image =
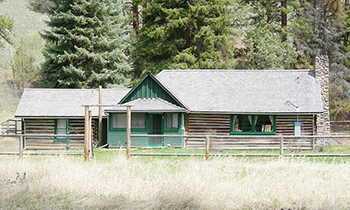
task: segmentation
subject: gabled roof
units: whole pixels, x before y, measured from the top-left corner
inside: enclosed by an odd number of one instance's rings
[[[20,117],[24,118],[29,117],[37,118],[44,117],[48,118],[67,117],[84,117],[84,108],[82,105],[98,104],[99,93],[97,89],[25,89],[15,112],[15,117]],[[130,89],[102,89],[102,104],[113,104],[117,105],[120,100]],[[93,116],[98,116],[98,107],[90,107]]]
[[[321,98],[321,91],[318,79],[314,77],[314,70],[163,70],[156,76],[149,74],[132,89],[102,89],[102,96],[103,104],[114,105],[121,103],[133,105],[132,111],[158,112],[178,112],[230,114],[308,114],[321,113],[323,109]],[[98,89],[25,89],[14,116],[25,118],[33,118],[84,117],[84,105],[98,104]],[[98,116],[98,107],[91,107],[93,116]],[[119,112],[122,108],[110,108],[110,112]]]
[[[321,98],[321,92],[318,80],[314,76],[314,70],[163,70],[155,77],[171,91],[175,96],[180,99],[192,113],[214,113],[247,114],[253,113],[270,114],[296,114],[321,113],[323,109]]]
[[[169,89],[152,75],[152,74],[148,72],[127,94],[123,97],[119,103],[119,104],[123,104],[140,98],[144,99],[159,98],[160,98],[173,104],[183,108],[187,107],[172,93],[170,89]]]
[[[160,113],[167,112],[187,112],[187,110],[185,109],[168,102],[160,98],[147,99],[143,99],[139,98],[139,99],[134,100],[127,103],[124,103],[124,105],[132,105],[131,109],[133,113],[136,112]],[[117,108],[106,109],[105,112],[125,112],[125,107],[115,107]]]

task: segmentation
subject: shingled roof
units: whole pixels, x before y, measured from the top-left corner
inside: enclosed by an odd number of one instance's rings
[[[163,70],[154,78],[160,82],[175,98],[179,99],[187,109],[181,108],[161,99],[137,99],[127,103],[134,105],[132,110],[136,112],[178,112],[230,114],[308,114],[321,113],[323,110],[321,98],[321,91],[318,79],[314,77],[314,70]],[[29,117],[45,117],[49,118],[66,117],[84,117],[84,109],[82,105],[98,104],[98,89],[25,89],[22,96],[16,111],[15,116],[24,118]],[[131,89],[102,89],[103,104],[116,105]],[[121,112],[126,108],[112,108],[108,111],[115,112]],[[91,107],[93,117],[98,115],[97,107]]]
[[[302,114],[319,113],[323,111],[319,81],[314,76],[314,70],[163,70],[155,77],[187,106],[190,112],[195,113],[219,113],[242,114],[293,114]]]
[[[164,100],[160,98],[144,99],[139,98],[139,99],[134,100],[127,103],[122,104],[125,105],[131,105],[132,107],[132,112],[147,112],[151,113],[168,112],[187,112],[187,110],[171,103]],[[114,107],[116,108],[106,109],[105,112],[125,112],[125,107]]]
[[[41,117],[50,117],[54,118],[61,117],[84,117],[84,108],[82,105],[98,104],[99,93],[97,89],[25,89],[23,93],[15,114],[16,117],[34,117],[32,118]],[[102,89],[102,103],[108,104],[110,105],[117,104],[121,99],[131,89]],[[93,116],[98,116],[98,107],[90,107]]]

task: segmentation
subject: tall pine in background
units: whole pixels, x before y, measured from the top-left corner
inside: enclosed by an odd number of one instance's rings
[[[184,1],[162,0],[149,0],[142,3],[145,8],[141,10],[142,18],[142,26],[139,31],[136,42],[134,56],[136,77],[148,72],[157,73],[161,70],[166,69],[220,69],[224,68],[229,69],[234,68],[235,64],[233,57],[233,50],[232,29],[229,10],[231,2],[230,0],[192,0]]]
[[[42,36],[46,41],[46,47],[43,53],[46,60],[42,67],[43,82],[52,87],[67,88],[92,88],[102,84],[103,87],[112,86],[128,86],[130,80],[128,76],[132,69],[127,56],[126,52],[128,45],[128,36],[126,32],[125,19],[120,1],[104,0],[49,0],[53,3],[48,12],[50,19],[47,23],[51,29],[44,32]]]
[[[246,7],[249,9],[245,18],[247,20],[241,29],[245,31],[243,40],[244,48],[239,50],[243,53],[243,68],[256,69],[291,69],[297,61],[297,57],[298,55],[293,44],[293,35],[291,32],[291,26],[294,22],[293,9],[300,7],[298,0],[240,0],[241,7]]]
[[[303,4],[303,9],[297,14],[302,27],[294,27],[295,34],[296,38],[295,42],[298,50],[302,56],[312,64],[313,64],[316,54],[323,54],[329,56],[330,68],[331,98],[337,100],[350,99],[350,71],[348,67],[350,56],[349,51],[346,46],[347,40],[343,38],[346,37],[346,29],[348,28],[343,26],[343,19],[346,17],[344,12],[343,5],[340,1],[322,0],[318,1],[309,1]]]

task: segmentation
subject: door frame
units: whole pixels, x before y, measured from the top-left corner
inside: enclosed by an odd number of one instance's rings
[[[151,121],[150,119],[152,115],[157,115],[161,117],[160,124],[161,122],[161,130],[159,135],[163,135],[164,133],[164,114],[162,113],[154,113],[150,114],[147,114],[147,123],[148,121],[147,125],[148,127],[147,131],[148,135],[151,135],[152,134],[151,129],[151,125],[150,121]],[[161,143],[159,144],[152,144],[151,142],[151,138],[155,138],[153,137],[148,137],[148,146],[156,147],[163,146],[164,141],[164,137],[161,137]]]

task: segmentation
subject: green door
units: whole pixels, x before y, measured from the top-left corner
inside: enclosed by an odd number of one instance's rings
[[[149,114],[149,130],[148,134],[163,134],[163,115],[161,114]],[[149,137],[149,146],[163,146],[163,137]]]

